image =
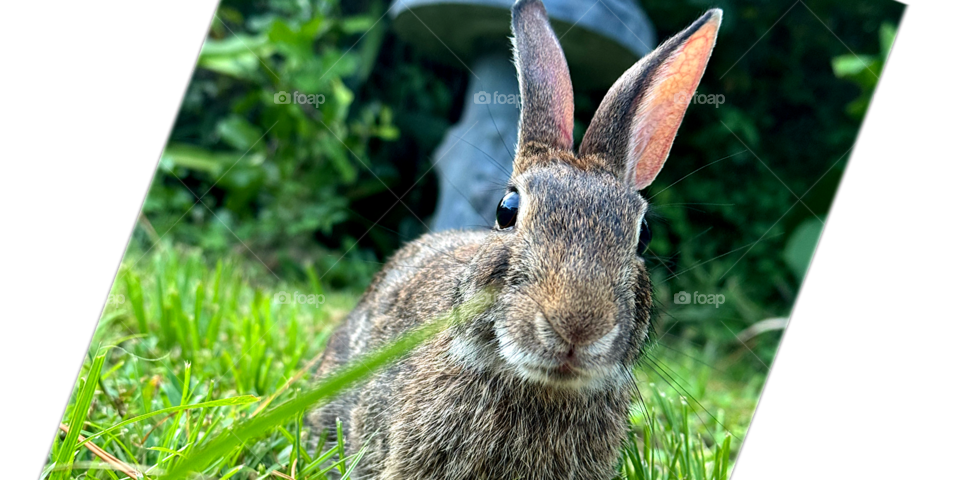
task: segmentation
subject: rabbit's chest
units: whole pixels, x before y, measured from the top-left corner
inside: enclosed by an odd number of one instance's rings
[[[629,395],[614,391],[581,395],[571,392],[547,391],[512,378],[504,378],[453,369],[430,369],[409,376],[416,379],[401,388],[384,418],[389,418],[388,458],[384,458],[384,478],[515,478],[536,479],[559,478],[608,479],[612,476],[619,448],[625,436]]]

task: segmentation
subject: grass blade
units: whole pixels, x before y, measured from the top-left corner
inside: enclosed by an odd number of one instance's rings
[[[73,460],[80,432],[87,416],[88,411],[92,402],[105,359],[105,355],[101,354],[94,358],[74,407],[66,437],[60,447],[56,462],[57,466],[66,466],[61,478],[68,477]]]
[[[138,416],[129,419],[114,425],[87,438],[78,444],[77,447],[98,437],[112,433],[130,424],[134,423],[159,415],[173,414],[192,409],[242,405],[256,402],[260,400],[259,397],[251,395],[240,396],[188,405],[183,405],[161,409]]]
[[[381,367],[400,358],[437,333],[462,318],[477,315],[489,306],[492,301],[492,296],[483,292],[449,313],[431,321],[403,335],[380,350],[368,354],[323,380],[314,388],[258,416],[241,423],[231,431],[221,434],[207,445],[189,457],[185,458],[174,468],[170,470],[164,478],[184,478],[188,473],[201,471],[214,460],[224,457],[232,450],[246,441],[271,429],[297,414],[333,397],[356,382],[367,377]]]
[[[337,468],[341,475],[344,475],[346,467],[344,463],[346,458],[345,443],[343,435],[342,422],[338,417],[336,421],[337,455],[339,460]]]

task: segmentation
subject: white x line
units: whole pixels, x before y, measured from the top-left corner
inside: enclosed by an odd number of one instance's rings
[[[25,427],[30,434],[34,436],[32,437],[37,439],[37,440],[45,449],[50,450],[50,446],[40,438],[36,431],[35,433],[33,430],[20,416],[5,402],[3,400],[12,389],[18,385],[22,379],[26,377],[29,372],[35,368],[41,359],[42,361],[44,356],[45,358],[49,352],[55,348],[59,342],[65,338],[69,332],[80,323],[79,317],[76,322],[73,322],[73,324],[58,338],[42,353],[40,355],[20,376],[17,380],[12,383],[3,393],[0,397],[0,405],[3,405],[3,409],[5,407],[11,416],[12,414],[14,419],[15,417],[21,426],[22,424],[24,429]]]
[[[14,189],[20,181],[24,179],[30,171],[40,163],[40,160],[43,160],[52,149],[65,138],[70,131],[80,123],[80,119],[77,119],[66,131],[61,134],[59,138],[50,145],[36,161],[32,164],[22,173],[20,175],[3,193],[0,197],[0,205],[3,205],[3,209],[5,207],[11,216],[12,214],[14,219],[15,217],[21,226],[22,224],[24,229],[25,227],[31,236],[32,234],[34,239],[35,237],[41,246],[42,244],[44,249],[45,247],[49,253],[61,263],[59,264],[63,266],[64,269],[65,267],[71,276],[72,274],[74,279],[75,277],[79,283],[80,279],[80,276],[65,262],[63,260],[50,246],[40,238],[40,235],[37,235],[37,232],[34,232],[32,228],[25,222],[23,220],[10,206],[2,200]]]
[[[853,349],[872,330],[881,322],[878,320],[872,324],[857,340],[845,350],[835,362],[821,374],[819,378],[816,379],[798,398],[796,394],[792,395],[798,399],[792,403],[789,408],[785,411],[765,430],[760,435],[755,442],[740,454],[740,458],[737,459],[737,463],[742,462],[747,456],[760,442],[760,441],[764,439],[770,431],[780,423],[780,421],[797,406],[803,403],[803,398],[807,396],[813,388],[817,386],[824,377],[840,363],[840,361],[844,359]],[[770,373],[773,373],[774,377],[783,384],[783,382],[778,375],[771,370]],[[786,389],[791,391],[789,392],[793,394],[793,390],[790,390],[790,386]],[[804,405],[809,411],[810,407],[806,407],[805,402]],[[827,430],[833,431],[827,426]],[[867,466],[867,470],[873,471]],[[812,409],[809,413],[813,413]],[[842,439],[840,443],[843,443]],[[786,387],[786,384],[783,385]],[[823,425],[826,427],[826,424]],[[873,475],[876,477],[876,474]],[[858,459],[861,457],[857,457]],[[816,414],[813,415],[816,416]],[[819,417],[816,418],[819,419]],[[846,446],[846,444],[843,445]],[[856,454],[853,455],[856,456]]]
[[[720,124],[727,128],[731,135],[739,141],[741,145],[749,151],[765,168],[766,166],[767,171],[771,173],[780,183],[782,185],[790,192],[797,201],[793,204],[795,207],[797,203],[802,205],[808,209],[812,215],[822,222],[824,227],[833,237],[837,239],[844,248],[860,263],[861,266],[862,264],[864,269],[865,267],[871,276],[872,274],[874,279],[875,277],[879,283],[881,277],[875,272],[873,270],[859,255],[850,248],[850,245],[847,245],[847,242],[844,242],[837,233],[833,231],[833,229],[821,220],[819,216],[816,215],[810,207],[810,206],[803,202],[803,197],[807,195],[813,187],[808,188],[806,192],[803,193],[803,195],[797,195],[780,177],[771,169],[769,165],[765,162],[742,140],[740,138],[728,125],[721,120]],[[869,133],[880,123],[880,119],[877,119],[872,125],[864,131],[862,135],[857,140],[851,148],[852,148],[862,141],[867,135]],[[782,220],[787,214],[787,212],[784,212],[777,221],[772,224],[767,230],[768,233],[774,226]],[[733,269],[733,266],[727,269],[721,277],[725,276],[729,271]],[[746,254],[745,253],[739,257],[742,259]],[[766,236],[766,232],[760,237]],[[842,154],[847,155],[847,151]],[[851,149],[847,149],[848,153]],[[741,260],[737,260],[738,263]],[[790,207],[792,210],[793,206]],[[734,262],[734,267],[736,264]],[[843,156],[840,157],[843,158]],[[819,180],[816,181],[819,182]],[[816,182],[813,183],[816,184]],[[749,250],[746,251],[749,252]]]
[[[934,339],[935,337],[941,346],[942,344],[944,349],[945,347],[950,354],[953,355],[953,358],[956,358],[959,363],[960,361],[960,355],[957,355],[957,352],[954,352],[950,345],[947,345],[947,342],[944,342],[942,338],[935,332],[933,330],[927,323],[920,319],[920,325],[923,325],[923,329],[925,327],[931,336],[932,334]],[[917,480],[923,480],[931,470],[939,464],[941,460],[949,454],[960,442],[960,437],[953,444],[948,447],[946,451],[936,459],[930,467],[926,469],[923,473]]]

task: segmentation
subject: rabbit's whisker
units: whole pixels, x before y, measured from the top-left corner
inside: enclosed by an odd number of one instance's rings
[[[712,414],[700,403],[698,399],[694,396],[681,385],[680,386],[670,374],[666,372],[667,367],[648,357],[643,360],[647,365],[652,367],[652,370],[676,391],[685,397],[690,399],[702,410],[707,413],[716,424],[719,425],[737,439],[743,441],[740,437],[732,433],[729,428]],[[698,418],[701,424],[706,429],[707,425],[700,416],[696,409],[691,409]],[[712,442],[716,443],[716,439],[710,433]]]
[[[660,284],[664,284],[664,283],[701,266],[741,250],[752,248],[757,242],[752,242],[752,243],[741,246],[702,262],[698,263],[687,269],[679,272],[663,280]],[[768,241],[781,235],[783,234],[771,235],[760,241]]]
[[[483,154],[488,159],[490,163],[498,169],[508,177],[510,176],[510,172],[505,169],[497,160],[485,151],[472,143],[459,137],[459,141],[475,149],[479,152]],[[513,153],[508,150],[508,156],[513,157]],[[502,135],[500,140],[503,140]],[[496,126],[495,121],[494,124]]]
[[[649,197],[647,201],[651,200],[660,194],[684,180],[702,170],[706,168],[722,161],[733,157],[740,154],[747,152],[746,149],[739,152],[732,154],[709,163],[687,174],[671,184]]]

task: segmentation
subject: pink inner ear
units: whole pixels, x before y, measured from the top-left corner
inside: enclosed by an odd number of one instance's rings
[[[648,91],[643,96],[632,123],[628,165],[634,165],[633,179],[638,190],[651,184],[665,162],[688,105],[695,92],[704,71],[715,41],[719,23],[718,19],[706,23],[666,60],[657,69]]]

